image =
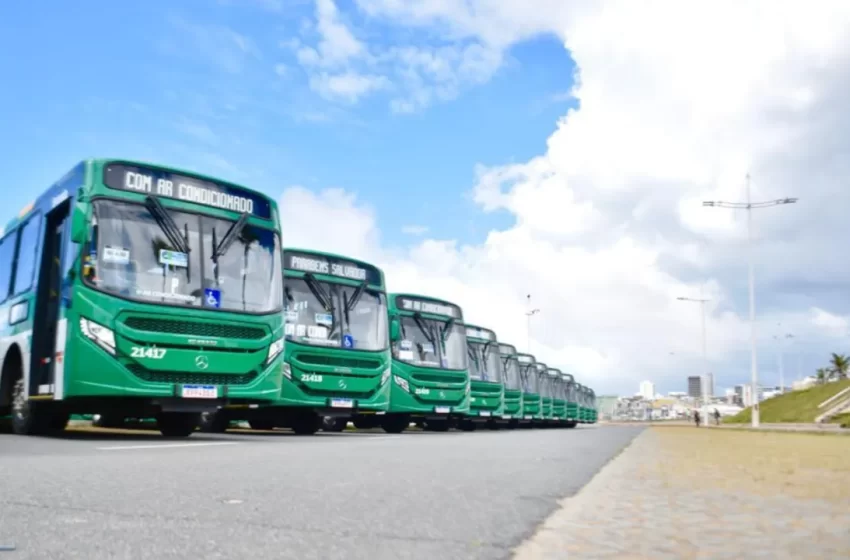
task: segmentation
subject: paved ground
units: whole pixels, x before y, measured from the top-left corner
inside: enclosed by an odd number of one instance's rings
[[[850,438],[827,435],[652,427],[644,432],[621,454],[609,464],[575,497],[562,500],[562,505],[516,553],[516,560],[621,558],[640,559],[733,559],[757,557],[775,559],[850,559]]]
[[[232,558],[363,559],[504,558],[554,510],[560,498],[573,494],[642,429],[631,427],[587,427],[569,430],[457,433],[415,433],[399,435],[345,433],[298,437],[286,433],[258,435],[196,435],[188,440],[169,441],[156,436],[76,432],[62,439],[30,438],[0,435],[0,545],[15,544],[17,552],[0,552],[0,559],[101,558]]]

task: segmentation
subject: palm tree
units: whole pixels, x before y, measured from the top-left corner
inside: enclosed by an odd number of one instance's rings
[[[816,378],[818,384],[824,384],[831,374],[830,370],[827,368],[819,368],[816,372]]]
[[[833,376],[839,379],[846,379],[850,370],[850,358],[842,354],[832,353],[832,357],[830,361],[831,372]]]

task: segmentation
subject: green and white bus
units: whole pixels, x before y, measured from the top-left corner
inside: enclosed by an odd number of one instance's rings
[[[540,406],[540,416],[539,425],[544,428],[551,423],[552,415],[552,387],[551,380],[547,372],[549,368],[545,363],[540,362],[536,362],[535,366],[537,373],[541,405]]]
[[[126,160],[94,159],[80,162],[21,211],[3,231],[0,246],[0,415],[10,415],[15,434],[45,434],[64,430],[71,414],[96,414],[117,420],[154,417],[163,436],[187,437],[196,429],[201,415],[228,403],[256,404],[275,400],[281,388],[283,335],[280,223],[276,201],[255,191],[219,179],[163,166]]]
[[[525,428],[531,428],[542,419],[541,414],[541,406],[540,383],[539,377],[537,373],[536,360],[533,355],[519,352],[516,356],[519,368],[522,387],[522,404],[523,416],[519,426]]]
[[[497,337],[494,331],[482,327],[466,324],[467,349],[471,390],[469,417],[460,421],[460,427],[467,431],[474,430],[478,424],[483,424],[492,429],[497,429],[502,421],[504,390],[501,368],[499,348]]]
[[[583,385],[576,383],[576,390],[578,405],[578,423],[581,424],[587,423],[588,417],[588,410],[586,404],[586,389]]]
[[[518,426],[523,417],[522,398],[523,394],[522,389],[522,382],[516,348],[512,345],[500,343],[499,348],[502,370],[502,377],[504,385],[504,391],[502,419],[507,422],[507,428],[514,429]]]
[[[287,427],[301,435],[313,434],[323,426],[330,431],[341,431],[351,419],[358,423],[375,418],[375,413],[388,411],[389,401],[390,355],[388,336],[387,298],[383,271],[372,264],[346,256],[297,248],[285,248],[283,252],[285,321],[285,342],[282,389],[278,400],[269,406],[253,407],[227,407],[208,422],[210,430],[221,431],[233,420],[247,420],[252,428],[260,430]]]
[[[564,390],[564,384],[562,380],[562,375],[561,371],[555,368],[549,368],[547,371],[548,379],[552,392],[551,424],[556,427],[561,427],[565,424],[566,418],[566,402]]]
[[[596,423],[598,419],[598,412],[595,393],[592,389],[588,389],[588,404],[590,412],[589,419],[589,423]]]
[[[457,304],[424,295],[395,293],[389,295],[389,309],[392,356],[392,378],[389,410],[382,420],[382,428],[389,433],[399,433],[405,430],[412,421],[423,421],[426,430],[446,431],[466,417],[470,409],[470,379],[468,369],[467,342],[462,310]]]
[[[579,411],[578,412],[578,407],[576,385],[573,374],[563,373],[562,378],[565,386],[566,406],[565,424],[567,428],[575,428],[577,424]]]

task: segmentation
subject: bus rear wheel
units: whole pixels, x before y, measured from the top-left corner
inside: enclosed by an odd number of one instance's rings
[[[348,423],[348,419],[344,417],[323,417],[322,430],[326,432],[342,432],[346,428]]]
[[[12,428],[14,433],[18,435],[50,435],[60,433],[65,429],[70,418],[70,414],[57,408],[56,403],[48,402],[29,401],[23,379],[18,379],[13,389],[12,416]]]
[[[168,437],[189,437],[201,423],[200,413],[170,412],[162,412],[156,417],[157,427],[163,436]]]
[[[397,415],[387,415],[382,419],[381,424],[382,429],[387,433],[394,434],[398,434],[403,432],[409,427],[410,419],[406,414],[401,414]]]

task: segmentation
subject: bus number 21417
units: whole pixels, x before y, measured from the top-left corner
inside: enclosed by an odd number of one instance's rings
[[[139,347],[135,346],[131,348],[131,357],[136,358],[141,358],[162,359],[165,355],[167,351],[166,349],[151,347]]]

